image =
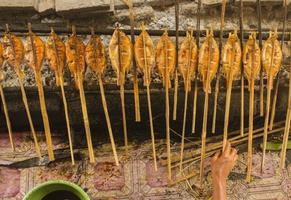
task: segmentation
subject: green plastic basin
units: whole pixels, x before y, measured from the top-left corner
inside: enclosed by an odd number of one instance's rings
[[[82,200],[90,200],[89,196],[84,192],[82,188],[75,184],[70,182],[60,180],[56,180],[54,181],[49,181],[39,185],[32,189],[30,192],[25,195],[24,200],[40,200],[49,194],[53,192],[60,191],[67,191],[72,193]]]

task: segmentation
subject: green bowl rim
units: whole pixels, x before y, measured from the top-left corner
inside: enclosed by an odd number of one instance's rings
[[[24,200],[28,200],[27,198],[34,192],[39,189],[46,186],[54,184],[63,184],[69,186],[73,188],[79,192],[82,193],[80,194],[86,198],[84,199],[90,200],[89,196],[88,195],[81,187],[76,184],[72,182],[61,180],[49,180],[51,181],[47,181],[38,185],[32,189],[32,190],[27,193],[23,199]]]

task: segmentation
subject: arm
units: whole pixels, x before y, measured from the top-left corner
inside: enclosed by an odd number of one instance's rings
[[[222,152],[217,152],[214,156],[211,161],[211,166],[213,185],[213,195],[212,199],[215,200],[225,200],[227,199],[226,190],[226,184],[228,176],[230,172],[233,168],[235,164],[238,157],[236,149],[232,148],[231,147],[230,142],[227,142],[226,145],[225,151],[221,153]]]

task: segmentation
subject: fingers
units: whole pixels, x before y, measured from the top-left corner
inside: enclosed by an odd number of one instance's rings
[[[211,161],[213,162],[217,160],[220,154],[220,152],[216,152],[214,156],[212,157]]]
[[[230,157],[234,158],[237,154],[237,150],[235,148],[231,148],[230,155]]]
[[[224,157],[225,156],[230,154],[231,146],[230,142],[228,140],[226,143],[225,149],[223,153]]]

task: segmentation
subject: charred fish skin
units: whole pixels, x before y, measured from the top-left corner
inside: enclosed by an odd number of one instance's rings
[[[244,47],[243,56],[244,73],[248,80],[252,80],[256,79],[259,75],[260,71],[261,59],[261,54],[259,46],[257,42],[256,41],[256,33],[251,33]]]
[[[183,77],[185,86],[185,90],[187,88],[190,92],[191,88],[191,84],[190,83],[195,77],[197,69],[198,49],[195,40],[192,35],[192,32],[187,32],[187,36],[186,37],[183,41],[179,52],[179,70]]]
[[[169,38],[168,33],[166,30],[163,35],[161,37],[157,45],[156,50],[156,62],[158,71],[161,77],[163,77],[163,81],[164,87],[166,84],[166,77],[165,71],[167,71],[169,76],[168,79],[169,77],[169,87],[171,86],[170,83],[170,77],[172,77],[175,69],[176,61],[176,53],[175,46],[171,39]]]
[[[207,86],[207,77],[208,79],[208,85],[213,79],[217,71],[219,63],[219,49],[217,43],[214,38],[213,36],[213,32],[211,30],[207,35],[199,51],[198,68],[199,73],[201,77],[203,84],[203,88],[204,92],[212,93],[211,92],[211,88]],[[210,45],[211,47],[211,57],[209,57],[210,49]],[[207,92],[207,88],[209,89]]]
[[[222,51],[222,62],[223,66],[222,71],[227,81],[228,80],[233,79],[239,76],[240,75],[241,67],[240,69],[241,62],[242,52],[239,39],[237,35],[237,34],[236,30],[234,33],[230,33],[229,36],[229,37]]]
[[[155,60],[155,48],[153,42],[151,38],[147,32],[144,26],[141,26],[142,30],[141,34],[137,37],[134,47],[136,61],[141,72],[142,71],[144,75],[144,86],[145,86],[149,85],[151,81],[151,77],[152,67],[154,66]]]
[[[29,67],[30,67],[36,71],[40,71],[45,55],[45,45],[41,38],[34,33],[30,33],[31,35],[28,39],[24,46],[25,52],[25,59]],[[35,51],[35,55],[34,57],[34,53]],[[34,45],[34,50],[33,48]]]
[[[132,59],[132,52],[131,47],[132,49],[132,44],[128,36],[118,28],[114,31],[109,46],[109,55],[113,69],[116,71],[117,77],[117,85],[124,85],[125,81],[125,77],[126,73],[130,70],[130,67]]]
[[[58,87],[60,84],[59,76],[63,76],[63,71],[65,66],[66,60],[66,48],[64,43],[60,37],[54,32],[52,31],[50,35],[47,40],[45,54],[46,52],[46,58],[48,62],[51,69],[55,72],[56,76],[56,83]]]
[[[262,51],[261,57],[263,58],[261,60],[264,70],[268,77],[270,82],[271,89],[273,89],[273,79],[278,73],[280,69],[282,63],[283,55],[280,42],[278,41],[277,36],[278,38],[277,32],[272,33],[271,31],[269,36],[270,37],[266,40],[263,46]]]
[[[18,70],[20,70],[24,57],[24,46],[22,40],[18,37],[13,34],[9,33],[5,33],[3,39],[3,57],[11,67],[16,68],[16,72]]]
[[[88,63],[89,67],[98,75],[102,75],[103,74],[106,67],[106,58],[105,47],[100,37],[96,35],[92,35],[86,47],[85,51],[85,55],[86,63]]]

